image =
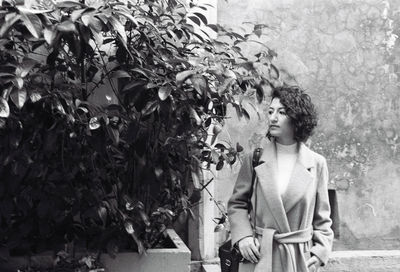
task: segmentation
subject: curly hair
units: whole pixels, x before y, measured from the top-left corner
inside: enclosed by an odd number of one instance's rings
[[[285,107],[286,112],[291,121],[294,128],[294,139],[299,142],[305,142],[313,133],[314,129],[317,125],[317,113],[309,95],[304,92],[300,87],[296,86],[287,86],[283,86],[274,88],[271,93],[271,101],[275,98],[279,99],[281,104]]]

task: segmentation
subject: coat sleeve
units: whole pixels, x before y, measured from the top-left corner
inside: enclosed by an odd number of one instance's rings
[[[311,249],[311,254],[316,255],[321,261],[324,266],[327,262],[332,249],[333,237],[333,232],[331,228],[332,222],[330,218],[330,205],[328,195],[328,171],[327,164],[325,158],[323,158],[322,166],[321,168],[317,187],[316,202],[313,220],[313,246]]]
[[[253,235],[248,213],[248,200],[250,196],[251,192],[252,166],[251,158],[252,158],[251,154],[246,154],[243,160],[234,188],[233,193],[228,202],[228,216],[230,224],[232,241],[232,245],[233,245],[240,240],[245,237]]]

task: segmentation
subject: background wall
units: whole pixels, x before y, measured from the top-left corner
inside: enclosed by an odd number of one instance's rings
[[[335,249],[394,249],[400,246],[400,148],[399,128],[400,124],[400,96],[399,83],[400,46],[396,35],[399,31],[400,11],[400,1],[396,0],[387,1],[371,0],[360,1],[340,0],[327,1],[297,0],[231,0],[218,2],[218,23],[236,29],[252,29],[250,22],[269,25],[260,38],[254,38],[266,44],[278,53],[277,65],[293,75],[300,86],[306,89],[318,107],[320,121],[318,130],[311,140],[311,148],[327,157],[330,173],[330,188],[336,190],[340,231],[339,239],[335,244]],[[265,134],[265,103],[259,107],[261,119],[253,112],[251,121],[237,120],[234,113],[228,121],[222,139],[234,143],[239,142],[250,150]],[[218,173],[217,196],[222,202],[226,202],[231,192],[240,165],[236,164],[232,169],[224,169]],[[249,51],[256,50],[258,46],[255,42],[253,47],[246,48]]]

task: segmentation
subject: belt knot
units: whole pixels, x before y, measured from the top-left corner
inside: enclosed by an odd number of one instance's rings
[[[273,245],[273,241],[276,241],[279,245],[283,245],[278,247],[281,255],[283,256],[285,261],[282,264],[284,271],[289,272],[297,272],[297,268],[295,256],[294,247],[288,245],[291,244],[307,243],[312,239],[313,231],[311,225],[310,227],[303,229],[291,232],[282,233],[278,233],[277,230],[270,228],[264,228],[256,227],[256,234],[262,236],[261,243],[261,257],[255,268],[255,272],[259,272],[263,271],[268,272],[272,272],[272,263]]]

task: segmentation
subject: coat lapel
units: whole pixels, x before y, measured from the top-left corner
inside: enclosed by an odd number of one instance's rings
[[[287,188],[282,197],[282,200],[284,207],[286,213],[290,211],[295,205],[304,195],[307,191],[313,179],[312,173],[314,173],[313,169],[315,166],[314,159],[313,155],[311,151],[304,143],[300,143],[299,147],[299,151],[298,158],[295,165]]]
[[[266,201],[279,229],[281,233],[290,231],[289,225],[282,200],[278,190],[278,186],[276,180],[276,148],[274,142],[271,142],[264,145],[263,152],[260,159],[260,164],[254,168],[257,174],[258,179],[258,183],[260,187]]]

